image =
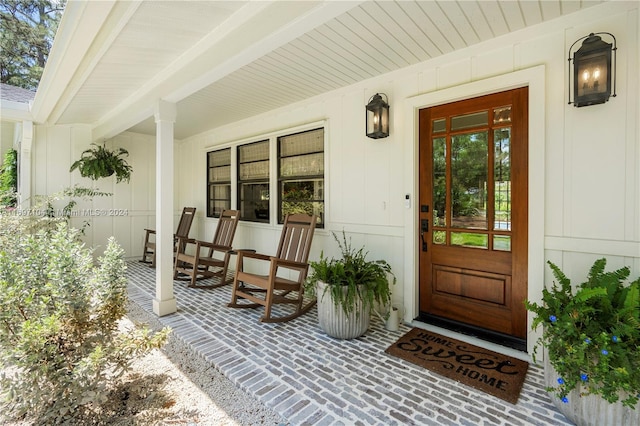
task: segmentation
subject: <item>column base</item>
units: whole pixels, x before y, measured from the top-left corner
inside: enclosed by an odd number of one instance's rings
[[[171,314],[177,312],[177,305],[175,297],[170,299],[161,301],[153,298],[153,311],[156,315],[160,317]]]

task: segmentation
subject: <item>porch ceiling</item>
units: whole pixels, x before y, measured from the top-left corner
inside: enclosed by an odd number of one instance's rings
[[[70,1],[67,7],[33,107],[34,121],[62,124],[85,123],[93,126],[94,139],[107,138],[127,129],[154,135],[153,106],[159,98],[177,103],[176,139],[183,139],[206,130],[284,106],[379,75],[430,59],[496,37],[601,3],[597,1],[538,0],[498,1],[310,1],[139,1]]]

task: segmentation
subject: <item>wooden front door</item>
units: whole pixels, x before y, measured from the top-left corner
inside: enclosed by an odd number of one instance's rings
[[[526,312],[523,302],[527,295],[528,133],[527,88],[521,88],[420,110],[419,135],[420,152],[419,177],[419,237],[420,265],[419,269],[421,317],[434,318],[520,339],[526,339]]]

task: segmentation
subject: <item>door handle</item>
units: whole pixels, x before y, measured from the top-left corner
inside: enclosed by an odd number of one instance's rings
[[[425,238],[424,234],[428,232],[428,219],[421,219],[420,233],[422,244],[422,252],[426,252],[428,247]]]

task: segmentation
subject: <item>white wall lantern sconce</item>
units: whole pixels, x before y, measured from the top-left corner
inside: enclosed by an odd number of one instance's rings
[[[601,104],[609,100],[610,96],[616,97],[616,38],[611,34],[606,32],[590,33],[590,34],[579,39],[572,44],[569,50],[569,104],[579,107]],[[613,43],[606,43],[599,35],[608,35],[613,39]],[[571,56],[573,47],[582,40],[584,40],[579,49]],[[573,75],[573,102],[571,98],[571,81]],[[573,73],[571,71],[573,61]]]
[[[366,107],[366,136],[375,139],[385,138],[389,136],[389,107],[387,95],[383,93],[387,101],[383,100],[381,94],[377,93],[370,98]]]

